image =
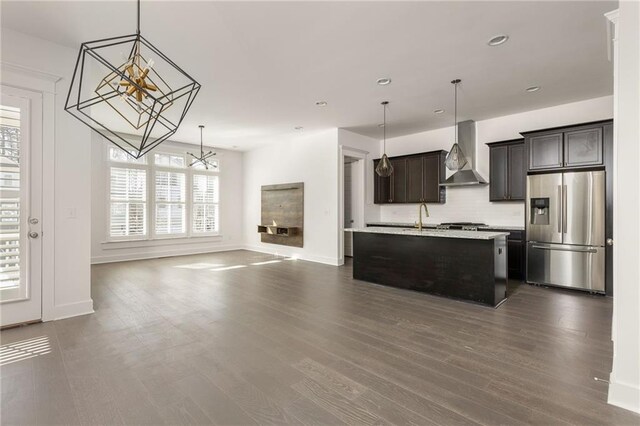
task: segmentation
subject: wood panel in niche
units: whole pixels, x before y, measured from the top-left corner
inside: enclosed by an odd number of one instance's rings
[[[258,226],[258,231],[261,235],[261,242],[297,247],[303,247],[304,205],[304,182],[295,183],[271,185],[265,185],[261,187],[261,222]]]

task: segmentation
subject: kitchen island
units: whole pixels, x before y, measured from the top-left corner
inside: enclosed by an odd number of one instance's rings
[[[358,229],[346,229],[353,232],[353,277],[358,280],[407,289],[478,303],[495,307],[506,299],[507,269],[507,232],[502,232],[422,229],[408,228],[369,227]]]

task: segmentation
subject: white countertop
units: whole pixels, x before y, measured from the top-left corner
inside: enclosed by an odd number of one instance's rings
[[[415,226],[413,223],[393,222],[367,222],[367,225],[372,226],[388,226],[408,228]],[[479,229],[484,230],[490,230],[494,229],[514,231],[524,231],[526,227],[522,226],[510,226],[488,225],[479,227]],[[435,228],[438,224],[423,224],[423,227],[431,228]]]
[[[508,236],[508,232],[473,231],[453,230],[437,230],[432,228],[428,229],[423,228],[421,231],[416,228],[375,227],[367,227],[365,228],[351,228],[345,229],[345,231],[354,232],[373,233],[399,235],[413,236],[451,238],[488,240]]]

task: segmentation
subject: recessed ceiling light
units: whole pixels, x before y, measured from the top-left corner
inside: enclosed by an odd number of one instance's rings
[[[293,128],[295,129],[294,130],[298,131],[302,131],[304,128],[301,126],[297,126]]]
[[[392,80],[389,78],[380,78],[376,81],[378,85],[386,85],[390,84]]]
[[[327,106],[327,102],[325,101],[317,101],[316,100],[315,105],[321,107]]]
[[[379,128],[384,128],[385,126],[385,124],[383,123],[381,123],[379,124],[378,125]]]
[[[509,39],[509,35],[499,34],[501,35],[496,35],[490,38],[488,42],[486,43],[490,46],[497,46],[503,44]]]
[[[526,87],[526,92],[534,92],[539,91],[541,87],[539,86],[532,86],[527,88]]]
[[[445,112],[445,110],[441,109],[437,109],[433,111],[436,114],[441,114]]]

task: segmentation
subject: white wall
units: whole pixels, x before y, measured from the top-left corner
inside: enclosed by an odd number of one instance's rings
[[[617,62],[614,73],[616,105],[616,113],[614,125],[615,139],[615,173],[614,183],[616,198],[614,202],[614,280],[615,284],[612,335],[614,343],[614,352],[608,402],[640,413],[640,218],[640,17],[640,3],[620,1],[617,29]]]
[[[53,229],[48,233],[44,222],[43,241],[55,231],[54,253],[45,253],[45,256],[51,256],[54,263],[53,282],[45,284],[52,286],[53,296],[53,310],[45,319],[53,319],[93,312],[90,283],[90,182],[91,164],[89,160],[91,153],[90,130],[63,110],[64,104],[78,51],[3,28],[1,34],[2,62],[20,66],[39,72],[54,75],[62,78],[55,84],[55,127],[54,216]]]
[[[477,145],[476,160],[476,169],[485,179],[489,179],[489,149],[485,143],[520,138],[520,132],[611,118],[613,115],[612,96],[599,98],[485,120],[476,122]],[[437,223],[453,221],[468,221],[483,222],[491,225],[514,226],[524,226],[524,202],[489,202],[489,185],[473,187],[447,187],[447,200],[445,204],[429,204],[430,217],[426,223]],[[394,156],[442,149],[448,151],[453,143],[453,127],[449,127],[390,139],[387,140],[387,155]],[[413,222],[418,219],[416,205],[381,205],[380,210],[380,220],[387,222]]]
[[[108,228],[108,167],[106,163],[106,148],[111,144],[95,132],[92,135],[92,143],[91,212],[91,259],[92,263],[102,263],[138,259],[142,259],[230,250],[242,248],[243,242],[242,216],[243,164],[241,152],[216,149],[216,157],[220,162],[220,202],[219,206],[220,236],[121,242],[108,242],[107,232]],[[155,150],[161,151],[163,147],[181,152],[191,151],[200,147],[166,141]]]
[[[338,135],[337,128],[317,133],[283,137],[280,141],[274,141],[261,148],[244,153],[244,236],[247,248],[258,251],[298,257],[303,259],[330,264],[338,264],[338,217],[339,194],[338,183]],[[304,248],[299,248],[261,243],[256,228],[261,219],[261,185],[304,182]]]

